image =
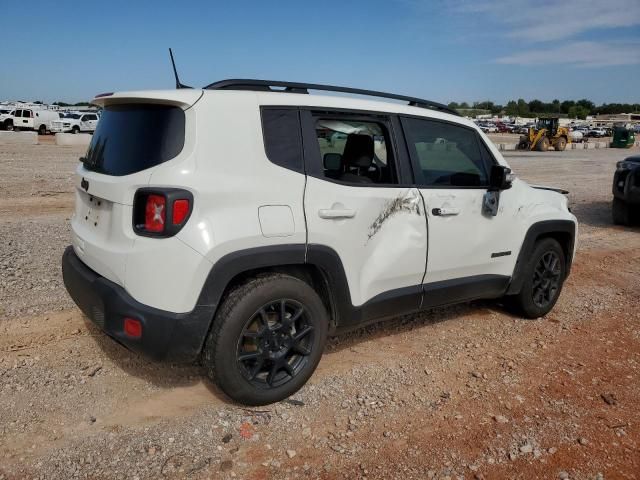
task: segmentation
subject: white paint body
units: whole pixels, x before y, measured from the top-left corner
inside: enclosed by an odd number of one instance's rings
[[[186,139],[181,153],[174,159],[134,174],[116,177],[89,171],[79,164],[76,177],[76,211],[71,221],[74,248],[81,260],[96,272],[121,286],[140,303],[179,314],[193,309],[211,267],[225,255],[244,249],[276,245],[313,243],[330,247],[338,253],[345,268],[352,303],[357,306],[387,291],[431,282],[483,274],[511,275],[528,226],[540,220],[577,220],[568,210],[566,198],[557,192],[534,189],[517,179],[510,190],[502,191],[498,216],[487,217],[480,214],[484,190],[444,189],[433,190],[408,186],[376,187],[355,187],[315,178],[277,166],[267,159],[262,136],[260,107],[265,105],[326,107],[436,118],[481,130],[469,120],[444,113],[394,103],[338,97],[277,93],[185,90],[120,93],[94,101],[102,106],[117,102],[161,102],[182,106],[186,119]],[[132,225],[132,205],[136,189],[150,186],[184,188],[194,195],[194,209],[188,222],[175,237],[160,239],[135,235]],[[371,226],[388,202],[400,198],[409,208],[389,217],[372,236]],[[483,133],[479,133],[498,163],[507,165],[502,156]],[[450,209],[453,215],[433,217],[432,208]],[[512,255],[491,259],[491,251],[513,251]],[[80,187],[82,178],[89,180],[91,197]]]

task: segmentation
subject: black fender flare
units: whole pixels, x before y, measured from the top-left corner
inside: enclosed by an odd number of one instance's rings
[[[331,299],[329,316],[332,320],[331,330],[348,319],[350,323],[359,321],[366,313],[353,306],[346,274],[342,261],[338,253],[330,247],[313,244],[283,244],[239,250],[225,255],[214,263],[203,285],[194,310],[207,312],[200,333],[203,344],[224,294],[230,284],[237,276],[247,272],[260,269],[297,266],[302,268],[306,265],[316,267],[322,275]]]
[[[514,268],[514,272],[509,286],[507,290],[507,295],[517,294],[521,289],[524,282],[524,267],[526,263],[526,259],[532,254],[537,239],[543,236],[552,236],[555,234],[568,235],[569,241],[566,246],[566,252],[565,279],[569,274],[572,263],[573,253],[575,246],[575,236],[576,226],[574,222],[570,220],[547,220],[534,223],[529,228],[526,233]]]

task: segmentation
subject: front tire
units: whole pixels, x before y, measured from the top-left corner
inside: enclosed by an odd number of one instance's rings
[[[555,146],[556,151],[564,151],[566,147],[567,143],[567,140],[563,137],[559,137],[561,138],[557,139],[556,146],[556,148]]]
[[[614,224],[620,225],[627,226],[631,225],[632,221],[631,209],[628,204],[618,198],[614,197],[612,207],[612,216]]]
[[[322,355],[328,331],[328,317],[324,304],[316,292],[306,283],[298,278],[282,274],[274,274],[255,278],[233,289],[226,297],[217,313],[203,351],[203,364],[209,377],[232,399],[246,405],[263,405],[283,400],[298,391],[310,377],[316,368]]]
[[[546,137],[541,138],[536,145],[536,150],[543,152],[544,152],[548,151],[550,143],[548,138]]]
[[[560,295],[566,274],[566,264],[564,251],[558,242],[551,238],[546,238],[536,243],[532,254],[524,267],[523,273],[525,280],[519,293],[506,299],[509,306],[524,317],[532,319],[544,316],[553,308]]]
[[[80,132],[80,131],[79,127],[75,126],[74,126],[72,130],[72,134],[79,134]]]

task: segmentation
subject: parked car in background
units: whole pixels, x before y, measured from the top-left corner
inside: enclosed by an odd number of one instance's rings
[[[96,129],[99,118],[96,113],[68,113],[63,116],[65,117],[54,121],[52,124],[51,131],[55,133],[73,133],[75,134],[83,132],[93,133]]]
[[[13,118],[13,126],[15,130],[36,130],[40,135],[44,135],[51,130],[51,123],[59,118],[58,112],[46,109],[26,108],[16,108]]]
[[[14,109],[0,109],[0,130],[13,130],[13,121]]]
[[[637,155],[628,157],[624,160],[617,163],[613,181],[612,192],[614,196],[613,200],[612,209],[613,220],[615,224],[628,225],[635,223],[640,219],[640,155]]]
[[[607,136],[607,133],[605,129],[601,128],[593,128],[588,131],[587,136],[590,137],[595,138],[599,138]]]
[[[497,133],[498,131],[497,127],[493,124],[489,123],[480,123],[478,125],[481,130],[486,133]]]

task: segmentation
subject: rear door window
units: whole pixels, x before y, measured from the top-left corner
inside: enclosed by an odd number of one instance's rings
[[[185,115],[181,108],[169,105],[143,104],[128,104],[122,105],[107,106],[103,112],[83,163],[87,169],[108,175],[121,176],[138,172],[155,166],[176,157],[183,150],[185,135]]]

